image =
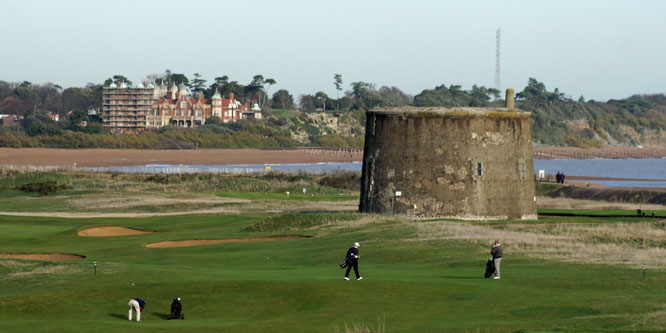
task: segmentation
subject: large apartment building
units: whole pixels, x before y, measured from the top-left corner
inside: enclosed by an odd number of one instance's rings
[[[113,83],[103,88],[102,118],[104,127],[110,128],[118,132],[143,130],[146,126],[146,117],[148,113],[152,111],[154,98],[154,86],[150,85],[146,86],[140,84],[134,87],[129,86],[123,83],[119,85]]]
[[[179,127],[194,127],[203,125],[213,116],[218,117],[221,121],[226,122],[249,118],[261,119],[261,109],[256,103],[250,108],[249,101],[244,104],[236,100],[233,92],[228,98],[224,98],[217,91],[211,99],[205,99],[200,92],[196,97],[189,97],[186,86],[181,84],[179,88],[174,83],[170,88],[164,85],[140,84],[134,87],[130,87],[124,84],[117,85],[113,82],[110,86],[104,87],[103,96],[103,108],[102,115],[104,126],[117,132],[130,131],[139,131],[149,128],[157,128],[168,125]]]

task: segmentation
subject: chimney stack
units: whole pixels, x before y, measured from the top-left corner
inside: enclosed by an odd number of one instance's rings
[[[514,97],[514,90],[511,88],[507,89],[506,90],[506,96],[505,103],[505,107],[510,110],[514,109],[515,104]]]

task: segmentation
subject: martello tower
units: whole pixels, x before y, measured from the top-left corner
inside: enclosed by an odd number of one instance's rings
[[[363,163],[360,206],[360,212],[404,214],[417,217],[447,217],[465,219],[495,220],[500,219],[537,219],[532,158],[530,113],[514,109],[513,89],[508,89],[505,108],[437,107],[405,107],[368,110]]]

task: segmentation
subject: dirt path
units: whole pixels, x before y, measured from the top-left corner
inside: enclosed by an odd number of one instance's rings
[[[318,201],[293,201],[265,200],[230,206],[225,206],[206,209],[168,212],[140,213],[110,213],[88,212],[1,212],[0,215],[19,216],[50,217],[77,218],[134,218],[164,216],[211,214],[271,213],[300,212],[356,212],[358,209],[358,201],[340,201],[336,202]]]
[[[224,239],[210,239],[190,240],[168,241],[147,244],[146,247],[153,248],[161,248],[184,247],[205,245],[226,243],[249,242],[258,242],[277,241],[310,238],[310,236],[294,235],[288,236],[260,237],[234,238]]]
[[[129,218],[146,217],[167,216],[186,215],[209,214],[217,214],[221,213],[236,214],[241,213],[240,210],[223,207],[216,207],[218,208],[199,210],[156,213],[101,213],[91,212],[79,213],[57,212],[0,212],[0,215],[17,216],[49,217],[78,218]]]

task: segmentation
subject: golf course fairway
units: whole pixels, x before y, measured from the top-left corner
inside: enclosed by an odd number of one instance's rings
[[[0,216],[0,253],[69,253],[86,257],[78,260],[54,261],[0,259],[0,316],[2,332],[18,331],[117,332],[138,329],[149,331],[336,332],[386,331],[397,332],[482,331],[657,330],[666,323],[665,278],[662,269],[648,269],[644,280],[641,263],[605,264],[571,260],[544,259],[517,251],[513,254],[511,244],[505,243],[501,280],[484,279],[483,274],[492,239],[473,241],[451,237],[430,237],[418,225],[439,222],[357,216],[363,223],[356,223],[348,217],[339,221],[316,226],[266,232],[246,227],[262,222],[269,214],[238,214],[234,215],[185,215],[142,218],[64,218]],[[270,241],[234,242],[182,247],[150,248],[145,245],[158,242],[201,239],[256,238],[297,234],[311,237]],[[360,241],[360,270],[363,280],[343,281],[344,272],[338,265],[349,247]],[[152,233],[112,237],[82,237],[77,232],[97,226],[118,226]],[[147,302],[141,322],[128,321],[128,301],[135,297],[144,298]],[[181,297],[186,320],[166,320],[173,297]],[[475,223],[449,221],[448,227]],[[567,223],[553,218],[554,223]]]

